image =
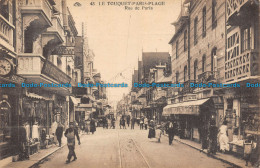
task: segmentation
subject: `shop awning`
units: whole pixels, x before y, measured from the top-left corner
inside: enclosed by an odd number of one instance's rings
[[[70,95],[71,100],[76,107],[80,102],[75,98],[76,97],[71,96]]]
[[[172,114],[177,114],[194,115],[199,115],[199,106],[203,105],[205,103],[210,99],[208,97],[207,99],[203,99],[199,100],[185,102],[179,103],[168,105],[167,106],[163,108],[163,111],[162,115],[164,116],[168,116]]]

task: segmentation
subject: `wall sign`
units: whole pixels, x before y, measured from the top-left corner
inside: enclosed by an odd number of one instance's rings
[[[54,55],[73,55],[76,53],[74,51],[75,47],[73,46],[60,46],[56,47],[56,48],[53,52]]]
[[[44,64],[42,71],[42,73],[52,78],[57,81],[61,84],[71,83],[70,82],[71,78],[61,70],[53,64],[50,62],[46,60],[46,62]]]

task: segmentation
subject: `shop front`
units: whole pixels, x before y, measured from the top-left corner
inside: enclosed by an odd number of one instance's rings
[[[212,115],[215,115],[214,103],[213,103],[212,99],[208,98],[207,99],[203,99],[179,103],[168,105],[167,106],[163,108],[163,116],[167,116],[170,118],[174,118],[177,122],[179,130],[179,134],[180,138],[185,138],[200,142],[202,138],[206,137],[208,132],[209,124]]]
[[[232,89],[225,91],[224,101],[225,113],[224,117],[228,124],[228,133],[230,148],[231,151],[240,155],[243,155],[243,143],[247,136],[253,136],[253,143],[256,144],[260,136],[260,128],[259,101],[259,97],[258,93],[255,88],[241,88],[239,89]]]
[[[11,73],[7,76],[2,76],[0,73],[0,85],[1,83],[0,92],[0,160],[7,157],[12,155],[15,152],[17,139],[15,135],[16,130],[17,131],[19,123],[19,117],[21,110],[21,98],[22,92],[21,83],[24,82],[24,78],[21,77],[12,73]]]

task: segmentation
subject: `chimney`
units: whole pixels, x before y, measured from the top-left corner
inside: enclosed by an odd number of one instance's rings
[[[66,0],[62,0],[62,9],[63,21],[63,25],[65,30],[68,30],[68,23],[67,8],[67,1]]]

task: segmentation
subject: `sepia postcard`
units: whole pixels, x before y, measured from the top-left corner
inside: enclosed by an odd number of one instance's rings
[[[0,168],[148,168],[260,168],[260,103],[259,90],[260,86],[259,29],[259,14],[260,4],[259,0],[0,0]]]

